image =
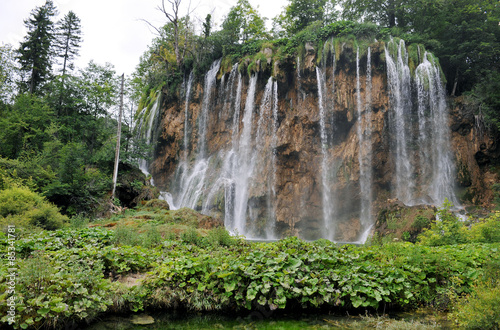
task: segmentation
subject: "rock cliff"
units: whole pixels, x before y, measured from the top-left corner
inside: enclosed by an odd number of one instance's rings
[[[482,130],[477,120],[463,103],[457,102],[451,107],[445,106],[437,61],[419,48],[416,56],[411,55],[402,41],[376,42],[359,48],[353,41],[333,41],[325,42],[321,50],[308,45],[304,54],[293,60],[271,60],[273,49],[262,50],[268,61],[244,62],[231,66],[217,61],[203,78],[186,77],[183,89],[163,101],[160,113],[159,133],[154,159],[149,166],[155,185],[171,194],[168,201],[175,207],[190,207],[224,220],[226,228],[249,237],[272,238],[294,235],[307,239],[325,238],[345,242],[363,242],[373,228],[376,215],[389,198],[397,198],[406,204],[441,204],[445,197],[460,205],[456,192],[469,203],[488,203],[493,199],[490,187],[497,177],[487,169],[488,158],[497,156],[496,145]]]

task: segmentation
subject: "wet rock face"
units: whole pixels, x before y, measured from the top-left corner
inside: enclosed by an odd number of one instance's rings
[[[320,66],[325,78],[324,117],[318,112],[319,106],[316,53],[310,44],[298,70],[282,70],[294,66],[289,63],[274,62],[277,82],[277,111],[275,119],[271,110],[261,119],[262,110],[269,77],[262,74],[258,77],[254,99],[251,136],[252,150],[267,150],[252,163],[253,172],[248,181],[246,235],[263,237],[272,229],[278,237],[296,235],[306,239],[324,238],[325,224],[325,188],[336,197],[330,199],[337,221],[330,229],[330,239],[349,242],[358,240],[366,225],[362,220],[361,207],[364,195],[360,182],[363,175],[360,164],[364,154],[360,157],[360,135],[371,146],[370,163],[372,204],[368,207],[374,219],[393,191],[396,166],[394,159],[394,145],[391,141],[393,132],[389,129],[390,99],[383,56],[384,47],[377,43],[372,48],[370,65],[366,53],[359,56],[360,72],[356,72],[356,51],[348,48],[337,58],[334,65],[330,54]],[[188,103],[181,97],[165,102],[162,114],[161,132],[151,169],[155,184],[163,190],[179,193],[185,183],[180,177],[199,160],[200,128],[205,93],[212,93],[207,114],[205,139],[208,169],[204,175],[203,197],[192,207],[216,217],[223,218],[229,207],[237,207],[228,203],[236,187],[222,178],[231,152],[241,149],[241,136],[245,127],[244,116],[250,81],[245,72],[239,81],[234,72],[219,72],[217,80],[208,92],[202,77],[194,83]],[[485,135],[478,136],[473,117],[460,107],[455,107],[451,113],[450,128],[452,132],[452,144],[457,166],[457,182],[472,195],[471,202],[483,204],[493,197],[484,187],[496,178],[484,168],[491,158],[498,155],[495,143]],[[360,110],[365,125],[358,130],[359,119],[358,99],[369,100],[369,108]],[[276,119],[276,132],[258,137],[259,129],[271,131]],[[328,164],[328,174],[322,173],[323,164]],[[370,68],[370,84],[368,84],[368,64]],[[241,94],[236,93],[241,83]],[[276,221],[270,225],[271,217]],[[328,180],[325,187],[325,174]]]
[[[451,108],[451,122],[450,127],[452,131],[452,142],[457,164],[457,181],[460,191],[460,196],[465,204],[475,204],[490,208],[494,195],[492,188],[499,179],[493,165],[498,163],[500,159],[500,149],[497,144],[497,140],[494,132],[489,131],[482,117],[474,114],[478,112],[463,98],[459,97],[455,99]]]

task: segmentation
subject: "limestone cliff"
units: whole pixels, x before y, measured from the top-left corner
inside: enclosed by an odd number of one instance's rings
[[[414,64],[405,52],[405,43],[394,43],[392,54],[384,42],[374,42],[360,50],[351,42],[332,42],[319,51],[309,44],[304,55],[293,60],[247,63],[231,66],[216,63],[204,77],[186,80],[184,88],[164,102],[161,113],[160,133],[154,159],[149,168],[155,183],[160,189],[171,193],[174,206],[187,206],[224,219],[227,228],[250,237],[277,238],[287,235],[297,235],[306,239],[326,238],[338,241],[363,241],[373,226],[377,212],[389,198],[399,198],[408,204],[437,204],[450,193],[436,184],[444,182],[452,190],[459,186],[466,187],[472,203],[488,203],[492,197],[489,187],[496,177],[484,168],[490,154],[495,152],[495,144],[479,131],[466,107],[459,104],[442,113],[439,96],[427,100],[425,95],[438,92],[440,81],[432,58],[420,53]],[[423,81],[409,84],[405,95],[405,70],[415,78],[419,73]],[[439,120],[447,120],[442,134],[430,124]],[[434,145],[439,143],[449,149],[441,153]],[[272,58],[272,50],[266,49],[263,53]],[[387,70],[396,72],[393,78]]]

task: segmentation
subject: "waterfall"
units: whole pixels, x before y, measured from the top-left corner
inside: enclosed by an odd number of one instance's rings
[[[367,65],[365,86],[365,102],[362,101],[361,93],[359,47],[356,53],[356,83],[357,123],[357,133],[359,149],[358,155],[359,169],[360,203],[360,221],[364,230],[360,241],[364,242],[373,223],[371,210],[373,201],[372,190],[372,162],[371,119],[371,49],[368,47],[367,60]]]
[[[198,147],[196,161],[190,169],[187,158],[177,167],[176,177],[178,194],[170,200],[173,208],[187,207],[195,209],[203,196],[206,183],[207,172],[210,159],[206,157],[206,135],[208,114],[212,101],[213,92],[212,90],[216,81],[217,72],[219,71],[221,60],[217,60],[212,65],[210,69],[205,76],[204,87],[204,92],[201,112],[198,119]],[[186,101],[185,108],[187,121],[187,113],[190,91],[186,93]],[[185,135],[187,128],[187,124],[185,127]]]
[[[305,96],[305,94],[302,89],[302,85],[301,80],[302,82],[301,71],[301,65],[300,56],[297,56],[296,67],[297,87],[297,104],[304,100]]]
[[[214,85],[216,81],[217,74],[220,68],[221,59],[219,59],[213,63],[210,69],[205,76],[204,89],[203,99],[202,104],[202,108],[200,116],[198,125],[199,129],[199,135],[198,146],[199,144],[198,156],[202,159],[204,159],[206,155],[206,133],[208,122],[207,123],[208,116],[208,112],[211,106],[212,94],[213,94],[212,90]]]
[[[161,99],[161,91],[158,91],[155,96],[155,100],[152,106],[148,112],[148,108],[144,108],[141,116],[141,122],[139,126],[142,132],[141,136],[144,138],[147,145],[151,145],[154,141],[154,130],[158,123],[158,117],[160,109]],[[145,159],[139,159],[139,168],[144,174],[149,175],[149,162]],[[141,127],[145,124],[143,123],[147,123],[146,127]]]
[[[414,177],[414,169],[410,161],[410,156],[408,148],[410,124],[409,120],[412,108],[411,93],[411,78],[410,69],[408,65],[408,56],[406,52],[405,44],[402,39],[398,45],[393,45],[397,49],[397,58],[393,59],[388,49],[386,47],[385,52],[387,67],[388,84],[390,95],[391,106],[390,121],[390,128],[394,135],[395,153],[395,165],[396,169],[395,178],[395,185],[396,197],[409,206],[414,204],[414,192],[416,183]],[[388,44],[394,44],[395,40],[391,40]]]
[[[251,140],[251,135],[252,131],[254,106],[256,87],[258,75],[254,74],[251,78],[244,110],[244,115],[242,120],[243,124],[243,129],[239,141],[239,146],[237,154],[238,160],[238,167],[236,170],[237,174],[233,177],[235,186],[234,190],[234,230],[241,234],[246,233],[246,219],[248,199],[248,191],[249,179],[253,174],[254,160],[251,156],[252,149]]]
[[[187,161],[187,159],[189,148],[189,102],[194,76],[193,71],[191,71],[188,79],[185,97],[185,111],[184,132],[184,161]]]
[[[270,211],[270,220],[267,226],[267,232],[270,238],[274,239],[276,236],[275,228],[276,226],[276,213],[277,195],[276,191],[277,171],[277,159],[276,150],[278,142],[277,134],[278,128],[278,84],[275,80],[273,84],[272,123],[271,153],[271,178],[269,182],[268,197],[268,208]]]
[[[335,208],[331,190],[329,177],[328,146],[326,126],[325,117],[326,119],[325,108],[326,84],[324,74],[320,68],[316,66],[316,73],[318,89],[318,103],[320,119],[320,131],[321,151],[322,155],[321,162],[321,168],[322,200],[323,221],[326,232],[325,238],[333,240],[335,233],[334,222],[333,224],[334,208]]]
[[[421,187],[426,187],[430,198],[430,202],[436,205],[442,205],[446,198],[457,207],[459,203],[453,190],[454,185],[453,175],[455,172],[454,164],[450,151],[451,149],[449,131],[443,128],[448,127],[448,121],[447,110],[444,87],[440,75],[440,69],[434,62],[433,56],[425,51],[422,62],[417,68],[415,74],[415,81],[417,86],[418,96],[419,137],[420,163],[421,177],[428,179],[429,184],[421,183]]]
[[[172,208],[189,207],[221,219],[229,231],[251,238],[272,239],[291,234],[310,239],[325,238],[329,240],[364,243],[373,225],[376,208],[388,188],[392,195],[408,205],[422,203],[440,205],[446,198],[457,204],[453,189],[453,168],[446,104],[440,69],[436,59],[424,50],[416,49],[411,60],[403,41],[389,41],[384,51],[387,75],[388,106],[380,104],[386,97],[379,70],[375,71],[372,82],[372,71],[384,57],[369,46],[364,53],[359,48],[345,54],[335,54],[334,40],[325,42],[320,63],[316,66],[307,58],[307,66],[297,57],[294,86],[298,90],[289,92],[283,87],[283,95],[278,95],[278,81],[287,82],[290,76],[266,77],[267,82],[258,78],[268,71],[248,76],[240,73],[241,66],[237,64],[221,71],[221,60],[215,61],[203,78],[203,94],[193,99],[194,78],[192,73],[185,80],[179,108],[171,117],[175,122],[170,126],[176,135],[180,153],[169,151],[170,161],[179,161],[174,173],[169,173],[169,202]],[[152,144],[160,99],[149,110],[145,109],[142,118],[144,137]],[[373,174],[386,165],[393,170],[392,178],[384,182]],[[385,147],[391,151],[387,157],[380,154]],[[184,132],[176,131],[184,120]],[[355,52],[356,63],[348,61]]]
[[[396,169],[395,196],[409,206],[418,203],[440,205],[447,199],[458,206],[458,200],[454,192],[454,182],[453,178],[455,171],[451,153],[450,137],[447,129],[449,125],[444,87],[441,79],[439,66],[435,62],[434,57],[425,51],[422,57],[418,47],[420,63],[415,70],[415,79],[411,79],[407,53],[404,42],[400,40],[396,60],[386,47],[385,49],[389,90],[391,99],[391,125],[394,136],[396,148],[395,159]],[[416,94],[417,103],[415,107],[411,102],[412,91]],[[395,41],[391,40],[388,46],[392,48],[396,47]]]

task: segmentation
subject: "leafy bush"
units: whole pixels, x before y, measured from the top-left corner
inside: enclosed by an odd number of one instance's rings
[[[206,238],[209,244],[213,247],[220,246],[218,245],[226,246],[230,246],[236,243],[237,241],[235,238],[231,237],[231,236],[227,230],[223,227],[218,227],[216,228],[211,230],[208,234]]]
[[[0,223],[3,227],[8,224],[24,227],[35,226],[50,230],[61,228],[69,219],[65,216],[60,214],[58,208],[46,201],[44,197],[24,187],[13,187],[0,191]]]
[[[197,245],[203,240],[202,236],[198,233],[196,229],[192,228],[188,228],[186,231],[181,234],[181,240],[186,243],[188,244],[192,244]]]
[[[472,293],[464,298],[458,300],[455,305],[450,317],[453,320],[462,328],[473,329],[498,329],[500,325],[500,260],[498,257],[487,262],[485,269],[485,273],[483,278],[477,282]]]
[[[476,242],[489,243],[493,243],[500,242],[500,212],[495,212],[495,213],[486,218],[485,220],[478,223],[472,225],[468,234],[470,241]]]
[[[446,200],[442,208],[438,209],[436,217],[436,221],[432,223],[430,229],[424,231],[418,237],[420,244],[434,246],[457,244],[465,243],[467,240],[467,233],[463,223],[450,210],[453,205]]]
[[[106,311],[108,306],[112,304],[109,294],[110,283],[103,278],[103,265],[97,260],[90,264],[75,259],[69,264],[53,259],[47,253],[39,252],[24,260],[19,260],[19,275],[16,280],[16,312],[13,325],[14,329],[38,328],[44,327],[53,328],[59,328],[67,322],[72,321],[78,322],[84,320],[91,320],[100,312]],[[7,306],[3,303],[0,307],[0,311],[4,316],[1,321],[8,324],[8,319],[6,311]],[[1,274],[0,279],[0,288],[6,293],[7,281]],[[6,270],[2,274],[7,274]]]
[[[481,221],[473,223],[468,226],[467,222],[462,221],[449,211],[451,204],[445,203],[443,208],[439,209],[436,216],[437,220],[431,224],[430,228],[422,233],[418,236],[419,243],[423,245],[436,246],[469,243],[495,243],[500,242],[500,212],[494,213],[485,219]]]
[[[491,256],[498,253],[499,244],[471,244],[430,247],[408,243],[393,243],[380,246],[339,246],[329,241],[306,242],[294,237],[271,243],[249,243],[233,238],[221,227],[203,237],[193,228],[182,235],[183,241],[165,240],[161,246],[151,243],[148,247],[119,245],[115,237],[123,228],[114,231],[98,227],[79,229],[70,229],[32,234],[16,241],[16,254],[20,271],[19,291],[23,301],[16,313],[16,326],[23,326],[60,328],[64,324],[90,319],[101,311],[125,312],[153,308],[184,308],[195,311],[253,309],[318,308],[352,309],[405,308],[428,305],[444,309],[453,298],[469,294],[474,297],[473,289],[483,273],[487,275],[489,287],[497,287],[499,276],[499,263],[490,262]],[[124,276],[133,272],[141,272],[144,279],[138,287],[130,288],[111,281],[118,275]],[[0,265],[0,289],[5,289],[8,281],[6,262]],[[143,246],[149,235],[154,236],[157,227],[148,227],[139,236]],[[0,252],[5,254],[10,242],[0,234]],[[133,231],[127,231],[123,237],[129,237]],[[483,303],[493,307],[496,301]],[[5,312],[5,307],[0,305],[0,314]]]
[[[130,227],[122,225],[120,225],[116,227],[114,235],[113,242],[116,245],[120,245],[137,246],[141,244],[141,239],[140,235],[137,234],[137,231]]]

